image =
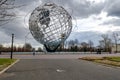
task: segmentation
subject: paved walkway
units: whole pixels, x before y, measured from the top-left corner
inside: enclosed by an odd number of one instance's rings
[[[96,63],[80,60],[78,60],[78,58],[88,56],[96,56],[100,57],[105,56],[120,56],[119,52],[118,54],[65,54],[57,55],[53,54],[49,55],[34,55],[36,56],[30,55],[13,55],[13,59],[14,58],[20,59],[20,61],[9,69],[4,73],[1,75],[0,76],[0,80],[120,80],[120,68],[117,68],[108,66],[104,66]],[[9,55],[0,55],[0,58],[8,58],[11,56]]]
[[[1,75],[0,76],[0,80],[120,80],[120,69],[118,68],[103,66],[102,65],[90,62],[76,59],[22,59],[16,64]]]

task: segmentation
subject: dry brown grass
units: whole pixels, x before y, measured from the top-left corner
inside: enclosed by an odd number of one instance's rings
[[[79,58],[83,60],[91,61],[104,64],[115,66],[120,67],[120,62],[116,61],[111,61],[109,58],[111,57],[96,57],[93,56],[89,57],[85,57]]]
[[[88,57],[83,57],[79,59],[91,61],[98,60],[103,60],[103,57],[99,57],[92,56]]]

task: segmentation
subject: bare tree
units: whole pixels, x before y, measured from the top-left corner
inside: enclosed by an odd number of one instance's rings
[[[38,47],[37,51],[39,52],[43,52],[42,51],[41,47]]]
[[[16,14],[11,11],[15,8],[14,4],[15,0],[0,0],[0,26],[1,26],[7,23],[13,19],[13,17],[14,19],[16,15],[14,15]]]
[[[82,48],[84,52],[86,52],[88,47],[88,43],[84,42],[81,43],[81,48]]]
[[[70,40],[68,43],[69,47],[74,46],[75,46],[75,44],[74,40]]]
[[[3,46],[4,45],[0,44],[0,55],[3,47]]]
[[[105,45],[104,40],[100,40],[99,43],[100,45],[97,47],[101,48],[105,48]]]
[[[30,43],[25,43],[23,47],[24,47],[25,50],[30,51],[32,50],[32,47]]]
[[[118,50],[117,51],[118,45],[119,37],[118,33],[113,32],[112,36],[113,34],[114,43],[116,48],[116,52],[115,50],[116,54]]]
[[[88,42],[89,48],[92,48],[94,44],[93,41],[89,40]]]
[[[80,43],[79,42],[78,39],[75,39],[74,42],[76,46]]]
[[[100,41],[101,47],[102,47],[106,50],[104,51],[109,51],[107,50],[111,49],[112,44],[111,40],[108,36],[108,34],[104,34],[100,36],[104,39]]]
[[[90,40],[89,39],[88,43],[90,50],[91,54],[92,52],[92,51],[94,43]]]

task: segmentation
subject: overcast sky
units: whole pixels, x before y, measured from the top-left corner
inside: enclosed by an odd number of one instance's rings
[[[29,35],[28,22],[29,16],[32,11],[37,7],[40,5],[43,5],[44,3],[51,2],[63,7],[69,12],[73,19],[73,29],[71,34],[68,39],[68,40],[73,39],[77,39],[81,42],[91,40],[97,44],[98,44],[98,42],[101,38],[101,34],[105,34],[106,33],[110,34],[113,32],[119,32],[120,30],[120,0],[16,0],[15,5],[26,5],[19,8],[13,10],[18,16],[18,18],[12,21],[5,25],[1,26],[0,27],[0,42],[1,44],[5,44],[7,45],[11,43],[11,34],[14,33],[15,35],[15,45],[22,45],[26,42],[31,43],[31,44],[33,47],[37,47],[41,46],[37,41],[33,39],[33,38],[30,33]]]

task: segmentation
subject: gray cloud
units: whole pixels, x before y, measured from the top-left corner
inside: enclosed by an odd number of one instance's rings
[[[96,3],[85,0],[17,0],[16,3],[18,5],[22,5],[23,4],[24,5],[25,3],[25,6],[21,7],[20,10],[25,11],[25,12],[33,10],[34,8],[38,6],[38,5],[37,3],[39,2],[43,3],[41,4],[39,4],[39,5],[43,5],[45,3],[49,2],[54,3],[55,3],[60,6],[63,6],[67,11],[68,9],[69,13],[78,18],[85,18],[91,16],[89,15],[100,14],[102,10],[104,7],[104,3],[103,2],[99,3]],[[36,3],[37,4],[36,6],[35,3]]]
[[[48,2],[53,2],[59,5],[64,7],[65,8],[76,17],[81,18],[89,17],[90,15],[97,14],[101,13],[101,11],[104,7],[104,3],[99,3],[95,4],[94,2],[90,2],[86,0],[74,0],[76,1],[72,0],[49,0],[51,1],[46,0],[42,0],[43,3]]]
[[[16,37],[20,39],[24,36],[25,36],[26,32],[29,32],[27,31],[26,30],[23,25],[22,26],[20,21],[16,19],[15,21],[14,19],[14,21],[7,24],[2,27],[4,28],[0,28],[3,30],[1,31],[7,34],[5,35],[11,36],[12,33],[14,33]]]
[[[111,25],[116,26],[120,26],[120,19],[113,19],[106,21],[101,24],[103,25]]]
[[[34,40],[34,39],[30,33],[29,34],[29,29],[24,28],[24,25],[21,25],[21,21],[19,20],[14,20],[14,21],[3,26],[3,28],[0,28],[0,44],[3,43],[1,44],[7,43],[11,43],[11,37],[12,33],[13,33],[15,37],[14,38],[14,44],[18,43],[16,44],[20,43],[18,44],[24,44],[26,39],[26,43],[30,43],[34,48],[38,43],[38,42]],[[42,46],[40,44],[37,46]],[[28,35],[27,36],[27,37],[24,36]]]
[[[105,10],[108,14],[108,16],[113,16],[120,17],[120,0],[106,0],[105,5],[105,7],[104,12]]]

